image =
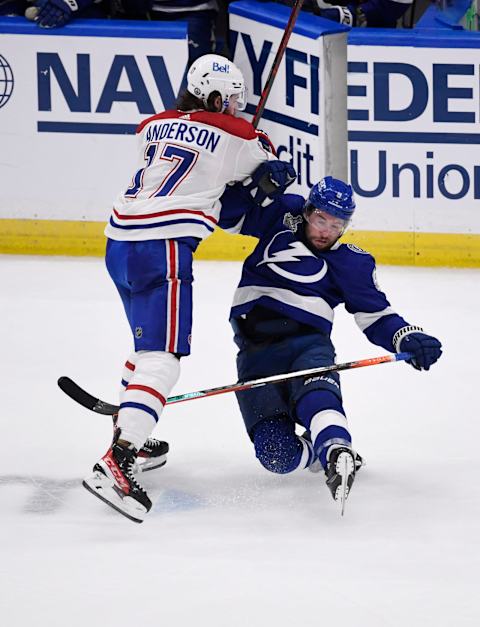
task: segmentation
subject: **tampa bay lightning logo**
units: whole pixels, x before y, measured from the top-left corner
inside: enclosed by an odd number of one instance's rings
[[[303,283],[314,283],[321,280],[326,274],[328,269],[327,263],[323,260],[317,257],[301,242],[296,240],[291,241],[291,230],[286,230],[276,234],[265,248],[262,261],[257,264],[257,267],[266,264],[270,270],[283,277],[292,281]],[[304,260],[298,273],[286,269],[283,265],[292,262],[299,262],[303,258],[310,258],[308,261]],[[317,269],[321,263],[321,270]]]

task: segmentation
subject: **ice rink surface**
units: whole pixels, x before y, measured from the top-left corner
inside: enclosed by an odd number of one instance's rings
[[[478,627],[480,621],[479,583],[480,561],[479,403],[480,271],[473,270],[379,267],[378,279],[396,311],[441,339],[445,355],[429,373],[418,372],[402,362],[342,373],[344,399],[355,446],[368,463],[357,476],[343,519],[324,484],[323,476],[306,472],[291,476],[271,475],[257,463],[232,394],[167,407],[154,433],[172,446],[166,467],[140,476],[157,503],[142,526],[129,522],[86,492],[80,482],[108,446],[111,436],[110,418],[94,415],[65,397],[55,385],[59,375],[68,375],[105,400],[116,402],[119,376],[132,344],[119,300],[100,260],[4,256],[0,258],[2,285],[0,296],[1,325],[2,441],[0,456],[0,622],[5,627],[103,627],[133,625],[167,625],[171,627],[352,627]],[[240,263],[196,262],[193,354],[182,362],[182,372],[175,394],[235,382],[235,351],[227,318]],[[369,344],[345,310],[337,310],[334,338],[339,362],[383,354],[384,350]]]

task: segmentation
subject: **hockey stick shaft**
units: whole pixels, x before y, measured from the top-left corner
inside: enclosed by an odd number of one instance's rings
[[[409,353],[398,353],[386,355],[379,357],[365,359],[309,369],[271,376],[224,386],[174,396],[167,399],[167,404],[172,404],[225,393],[236,392],[255,388],[275,383],[279,383],[296,378],[301,378],[330,372],[334,372],[398,361],[410,359],[413,356]]]
[[[260,97],[252,123],[255,129],[257,126],[263,114],[267,100],[280,65],[291,34],[293,30],[299,13],[302,8],[304,0],[296,0],[294,4],[286,27],[272,65],[265,85]]]
[[[170,397],[166,400],[166,404],[173,404],[221,394],[251,389],[270,384],[284,382],[288,380],[331,372],[335,372],[369,366],[412,359],[411,353],[402,353],[392,354],[326,366],[261,378],[229,385],[192,392]],[[89,394],[68,377],[62,377],[58,380],[58,384],[64,393],[83,406],[99,414],[110,415],[118,413],[119,406],[107,403]]]

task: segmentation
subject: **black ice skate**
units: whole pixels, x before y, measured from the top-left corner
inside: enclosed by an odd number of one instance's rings
[[[323,470],[322,464],[316,455],[312,462],[308,468],[309,471],[316,474]],[[355,458],[355,472],[357,472],[361,467],[366,465],[365,461],[361,455],[353,451]],[[311,435],[309,431],[305,431],[301,437],[311,442]]]
[[[144,472],[164,466],[167,460],[167,454],[169,451],[169,443],[153,438],[148,438],[141,449],[139,450],[134,471],[135,472]],[[114,439],[116,438],[118,414],[114,414],[112,417],[113,421]]]
[[[148,438],[138,453],[137,462],[138,471],[144,472],[164,466],[167,460],[167,454],[169,450],[169,443],[153,438]]]
[[[327,485],[330,490],[335,501],[341,502],[341,514],[344,515],[345,503],[353,484],[356,472],[356,453],[351,449],[344,446],[333,445],[329,448],[327,456],[326,481]],[[360,459],[360,467],[363,461],[359,455]]]
[[[83,486],[90,492],[123,515],[135,522],[141,523],[153,505],[146,492],[136,480],[134,475],[137,456],[137,452],[133,445],[125,446],[117,442],[121,430],[117,430],[116,438],[112,446],[98,463],[93,467],[93,475],[83,480]]]

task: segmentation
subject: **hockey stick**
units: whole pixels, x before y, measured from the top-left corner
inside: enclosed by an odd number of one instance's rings
[[[382,356],[309,369],[266,377],[219,387],[181,394],[167,398],[166,404],[171,404],[227,393],[251,389],[274,383],[280,383],[292,379],[331,372],[335,372],[392,362],[411,359],[412,355],[406,352]],[[84,390],[69,377],[63,376],[58,379],[58,384],[62,391],[82,406],[97,413],[105,415],[112,415],[118,413],[119,406],[107,403],[93,396]]]
[[[272,65],[270,71],[270,72],[259,100],[254,117],[252,121],[252,125],[257,128],[259,121],[263,114],[264,109],[275,78],[282,60],[283,55],[296,22],[299,13],[302,7],[304,0],[295,0],[290,16],[281,41]]]

